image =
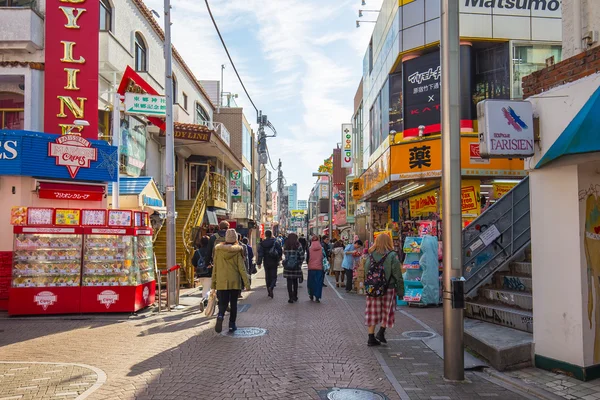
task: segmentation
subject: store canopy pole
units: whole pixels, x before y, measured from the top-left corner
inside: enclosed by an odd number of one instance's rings
[[[329,234],[330,244],[333,236],[332,234],[333,218],[333,205],[332,207],[333,199],[333,175],[329,173],[329,227]]]
[[[442,86],[441,94],[442,144],[443,238],[443,321],[444,377],[449,380],[464,381],[463,308],[453,308],[452,295],[452,281],[462,277],[462,237],[461,192],[460,135],[460,44],[459,21],[459,3],[455,0],[442,0],[441,27],[441,52]]]
[[[118,169],[116,179],[116,181],[112,183],[112,209],[119,209],[120,205],[119,204],[120,191],[119,188],[120,180],[119,176],[120,170],[120,147],[121,143],[120,120],[120,108],[121,98],[119,93],[115,92],[113,96],[112,119],[112,142],[113,146],[117,147],[117,159]]]
[[[175,163],[174,140],[173,108],[172,61],[171,30],[171,9],[170,0],[164,0],[164,26],[165,36],[164,45],[165,67],[165,86],[166,120],[166,179],[167,235],[167,240],[166,247],[167,259],[166,268],[173,268],[176,264],[176,247],[175,206]]]

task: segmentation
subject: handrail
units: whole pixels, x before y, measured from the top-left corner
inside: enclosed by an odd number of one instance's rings
[[[217,200],[221,202],[227,203],[227,180],[225,176],[215,173],[210,173],[210,184],[208,190],[208,198],[213,200]]]
[[[194,227],[196,227],[203,217],[206,210],[206,206],[208,198],[208,183],[210,179],[208,175],[204,180],[198,192],[193,204],[189,215],[183,227],[182,234],[182,241],[184,245],[185,253],[183,260],[183,266],[186,276],[185,276],[188,284],[193,284],[193,267],[191,264],[191,257],[193,253],[193,240],[192,235]]]

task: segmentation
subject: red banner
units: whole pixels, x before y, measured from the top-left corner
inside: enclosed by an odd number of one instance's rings
[[[45,32],[45,78],[44,101],[44,129],[45,133],[64,134],[70,132],[94,140],[98,140],[98,85],[99,63],[99,2],[95,0],[46,0]],[[86,120],[90,126],[74,127],[74,120]]]

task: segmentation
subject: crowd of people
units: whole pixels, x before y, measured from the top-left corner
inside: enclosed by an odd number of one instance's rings
[[[307,289],[310,302],[321,303],[326,274],[331,271],[337,288],[344,288],[348,294],[352,292],[358,264],[363,262],[365,267],[360,269],[366,297],[365,324],[368,328],[368,346],[376,346],[386,342],[385,330],[393,326],[395,321],[396,296],[403,296],[404,288],[400,260],[389,235],[379,235],[370,249],[365,249],[362,241],[355,237],[354,241],[346,244],[340,240],[330,243],[329,237],[313,235],[308,239],[291,232],[286,238],[282,234],[275,238],[270,230],[265,231],[265,238],[258,243],[256,254],[249,242],[223,221],[214,235],[202,237],[192,259],[202,290],[201,312],[208,306],[210,296],[216,294],[218,301],[217,320],[215,330],[221,333],[225,314],[229,311],[229,332],[236,332],[237,303],[243,289],[250,290],[252,275],[264,266],[267,296],[273,300],[278,276],[278,268],[283,265],[283,278],[287,281],[288,303],[292,304],[299,301],[298,287],[304,281],[303,264],[307,263]],[[377,324],[381,328],[375,333]]]

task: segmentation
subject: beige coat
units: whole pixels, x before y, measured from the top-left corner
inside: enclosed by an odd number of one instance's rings
[[[238,244],[229,244],[223,243],[216,246],[214,252],[214,265],[212,269],[212,289],[221,290],[241,290],[242,280],[244,287],[249,288],[249,283],[245,267],[244,256],[244,248]]]

